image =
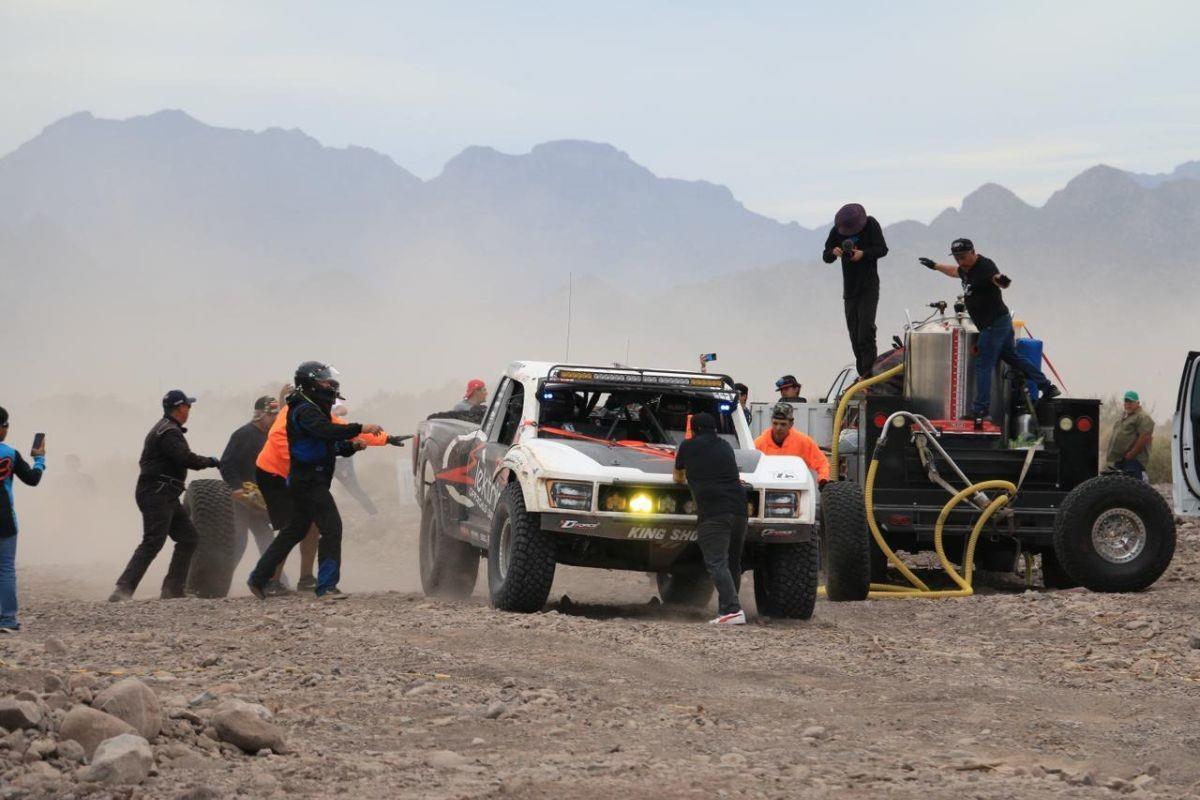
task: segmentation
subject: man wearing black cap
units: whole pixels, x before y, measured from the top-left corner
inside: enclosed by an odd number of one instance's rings
[[[718,616],[710,622],[719,625],[742,625],[747,621],[738,596],[741,574],[741,558],[747,523],[747,495],[742,483],[732,447],[717,435],[715,417],[703,411],[691,417],[693,437],[680,444],[676,456],[673,475],[676,483],[687,483],[696,504],[698,520],[697,535],[704,562],[718,592]]]
[[[168,536],[176,542],[160,596],[165,599],[182,597],[190,563],[196,545],[197,533],[179,499],[185,488],[186,472],[221,466],[218,458],[195,455],[187,444],[184,427],[195,399],[178,389],[169,391],[162,399],[163,416],[147,434],[139,462],[140,470],[135,492],[135,499],[143,517],[143,537],[108,600],[117,603],[131,598],[150,564],[161,550]]]
[[[975,419],[978,426],[986,419],[991,401],[991,380],[997,364],[1001,360],[1039,386],[1042,400],[1059,396],[1060,392],[1035,365],[1016,351],[1012,316],[1002,297],[1002,290],[1011,285],[1011,279],[999,271],[994,261],[977,253],[971,240],[960,237],[951,243],[951,252],[956,265],[945,265],[923,257],[918,260],[922,265],[961,281],[967,312],[979,332],[975,365],[976,375],[976,393],[966,419]]]
[[[840,258],[842,267],[845,317],[858,374],[863,377],[868,374],[877,354],[875,317],[879,298],[878,260],[886,256],[888,251],[881,227],[875,218],[868,215],[861,204],[851,203],[844,206],[838,211],[824,247],[823,260],[828,264]]]
[[[257,485],[256,461],[267,439],[267,434],[279,411],[279,400],[269,395],[263,395],[254,402],[252,419],[233,432],[221,457],[220,471],[222,478],[231,489],[234,499],[234,522],[238,546],[234,558],[235,563],[240,561],[247,541],[246,531],[254,537],[260,556],[270,546],[274,537],[260,490],[257,504],[244,487],[246,483]],[[282,581],[270,580],[265,588],[267,594],[278,595],[286,591]]]
[[[788,374],[783,376],[775,382],[776,389],[780,394],[780,400],[785,402],[794,403],[807,403],[806,397],[801,396],[802,386],[793,375]]]

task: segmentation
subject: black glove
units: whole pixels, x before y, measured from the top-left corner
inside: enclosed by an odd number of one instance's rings
[[[933,260],[926,257],[922,257],[917,260],[922,264],[922,265],[931,270],[936,268],[936,264]]]
[[[1007,276],[1003,274],[996,275],[996,283],[1002,288],[1008,288],[1011,284],[1011,279]]]
[[[404,442],[412,438],[412,435],[392,435],[387,438],[387,443],[390,445],[400,447],[404,446]]]
[[[209,467],[214,468],[219,468],[221,463],[219,458],[213,457],[209,457],[208,462],[209,460]]]

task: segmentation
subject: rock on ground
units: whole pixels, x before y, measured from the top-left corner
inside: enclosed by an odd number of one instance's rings
[[[0,727],[10,730],[23,730],[37,728],[42,721],[44,715],[36,702],[11,698],[0,699]]]
[[[140,680],[131,677],[121,680],[99,693],[92,702],[93,707],[124,720],[146,739],[152,739],[158,735],[162,726],[162,716],[160,703],[155,693]]]
[[[213,715],[212,724],[221,740],[232,744],[249,753],[255,753],[263,749],[268,749],[281,754],[285,749],[284,731],[264,717],[265,708],[251,704],[236,701],[221,704]]]
[[[153,755],[147,739],[133,733],[126,733],[105,740],[97,747],[91,764],[82,776],[86,781],[115,785],[139,784],[147,777],[153,762]]]
[[[83,748],[85,755],[90,759],[103,741],[123,734],[136,733],[135,729],[123,720],[101,711],[85,706],[77,705],[68,712],[60,728],[60,739],[76,740]]]

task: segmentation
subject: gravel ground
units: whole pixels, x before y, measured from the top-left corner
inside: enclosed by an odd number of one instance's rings
[[[35,566],[21,572],[25,632],[0,639],[0,699],[20,695],[45,713],[39,729],[0,734],[0,797],[260,797],[597,798],[886,797],[891,798],[1196,797],[1200,789],[1200,626],[1193,613],[1200,596],[1200,526],[1180,525],[1180,548],[1170,572],[1150,591],[1136,595],[1025,591],[1017,580],[999,581],[969,600],[821,602],[811,622],[756,621],[741,629],[715,630],[703,623],[708,613],[668,610],[655,603],[646,576],[562,569],[547,611],[527,616],[497,613],[478,596],[466,602],[431,601],[408,591],[361,592],[336,604],[301,598],[101,602],[115,568],[78,571]],[[128,676],[141,679],[161,702],[162,732],[149,740],[154,763],[140,784],[112,785],[78,762],[57,729],[73,704],[98,704],[99,690]],[[415,526],[405,517],[395,533],[348,542],[346,571],[367,563],[401,587],[411,586]],[[287,743],[247,754],[216,729],[218,710],[232,698],[266,706]]]

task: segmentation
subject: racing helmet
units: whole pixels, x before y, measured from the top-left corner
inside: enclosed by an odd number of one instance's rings
[[[341,397],[339,393],[340,385],[340,373],[332,366],[316,361],[306,361],[298,366],[294,375],[294,383],[300,389],[318,399],[330,403]]]

